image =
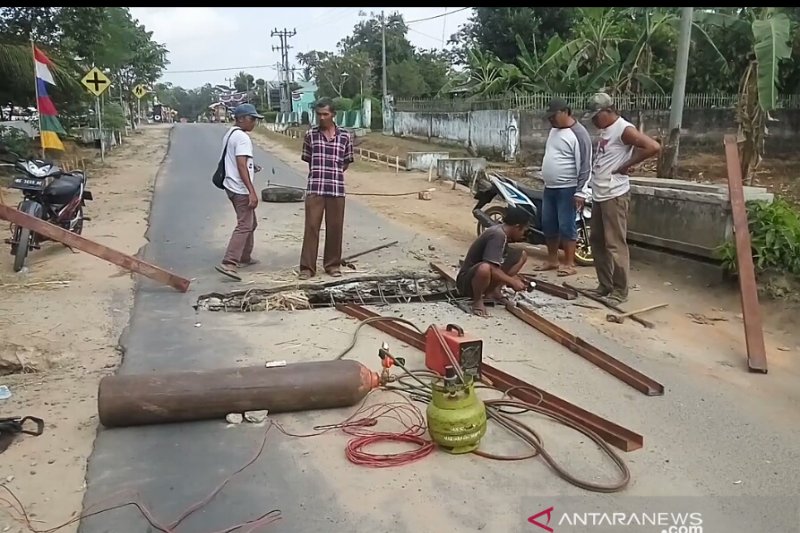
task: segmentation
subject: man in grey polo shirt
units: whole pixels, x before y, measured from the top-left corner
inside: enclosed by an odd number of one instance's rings
[[[545,186],[542,204],[542,228],[548,248],[548,258],[546,262],[535,269],[539,271],[557,270],[560,277],[575,275],[575,253],[577,237],[576,210],[582,209],[586,196],[584,190],[590,178],[592,155],[591,139],[585,127],[573,118],[571,110],[567,102],[559,98],[555,98],[550,101],[546,116],[552,127],[547,140],[542,165],[542,174]],[[558,251],[563,246],[565,257],[565,265],[559,268]]]

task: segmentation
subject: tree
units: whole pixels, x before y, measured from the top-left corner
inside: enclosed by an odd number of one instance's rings
[[[75,59],[85,48],[86,43],[91,44],[96,41],[99,27],[105,12],[104,8],[0,7],[0,78],[3,82],[0,86],[0,99],[26,105],[33,105],[35,96],[31,86],[34,69],[30,42],[31,38],[48,56],[54,64],[52,70],[58,86],[51,96],[60,110],[68,103],[79,99],[82,95],[80,85],[75,75],[78,65]]]
[[[339,41],[336,52],[315,50],[297,55],[297,60],[316,81],[319,95],[340,98],[353,98],[361,93],[373,94],[373,87],[381,87],[382,40],[380,15],[371,14],[369,18],[356,24],[351,35]],[[408,40],[406,36],[408,29],[400,13],[391,13],[385,18],[386,30],[387,80],[391,94],[401,97],[434,96],[445,82],[448,71],[447,56],[441,52],[416,49]]]
[[[108,15],[101,29],[107,37],[90,53],[96,66],[109,72],[112,78],[113,95],[128,107],[133,127],[133,110],[134,98],[131,90],[138,84],[152,84],[158,79],[168,63],[166,57],[167,51],[164,46],[152,40],[152,34],[130,16],[129,8],[108,8]]]
[[[243,71],[240,71],[235,77],[233,83],[234,87],[237,92],[248,92],[255,88],[255,81],[254,76]]]
[[[479,7],[473,9],[473,14],[469,21],[450,37],[449,44],[454,45],[450,59],[457,64],[466,64],[468,60],[467,50],[476,47],[493,55],[505,63],[514,63],[522,51],[515,36],[519,34],[526,48],[537,54],[539,49],[545,47],[547,42],[556,35],[567,40],[572,34],[578,14],[574,8],[557,8],[545,7],[521,8],[517,7],[507,8]]]
[[[365,53],[361,51],[352,50],[341,54],[333,52],[325,52],[313,51],[303,54],[298,54],[297,59],[301,64],[310,68],[316,81],[318,89],[318,96],[325,96],[333,98],[340,98],[344,97],[351,98],[360,92],[361,81],[367,79],[369,68],[369,61]]]
[[[0,76],[5,81],[0,88],[0,99],[30,106],[34,99],[32,80],[34,70],[30,44],[31,36],[53,62],[53,73],[57,83],[51,94],[60,114],[66,116],[83,113],[91,102],[90,96],[78,81],[95,64],[112,75],[112,86],[105,95],[121,99],[123,104],[132,105],[131,88],[138,83],[154,83],[167,63],[166,48],[152,40],[152,34],[131,17],[127,8],[20,7],[22,8],[0,8]]]
[[[750,185],[764,154],[764,138],[767,132],[767,123],[771,118],[769,113],[776,108],[780,83],[780,64],[791,57],[791,38],[792,21],[786,13],[774,8],[754,8],[734,13],[700,12],[696,18],[707,24],[738,35],[750,43],[750,48],[746,56],[748,63],[739,81],[737,112],[737,122],[739,126],[739,147],[743,178]]]

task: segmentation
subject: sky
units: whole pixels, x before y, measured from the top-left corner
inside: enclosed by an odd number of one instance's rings
[[[279,38],[269,36],[273,30],[296,30],[296,35],[289,39],[289,66],[296,65],[296,53],[314,50],[334,50],[340,39],[351,34],[353,27],[366,17],[359,17],[359,12],[400,12],[409,26],[407,37],[412,44],[421,48],[443,48],[449,38],[470,17],[471,9],[454,7],[408,8],[377,7],[373,8],[201,8],[151,8],[131,7],[130,11],[149,31],[153,31],[153,39],[167,46],[170,64],[161,80],[188,88],[199,87],[206,83],[228,85],[226,78],[233,78],[239,70],[245,70],[256,78],[277,79],[275,64],[280,61],[280,52],[271,48],[280,44]],[[436,16],[433,20],[414,21]]]

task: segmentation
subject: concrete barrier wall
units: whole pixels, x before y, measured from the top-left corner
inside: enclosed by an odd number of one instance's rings
[[[450,158],[448,159],[441,159],[437,161],[437,177],[441,179],[446,179],[469,185],[476,176],[476,175],[485,171],[487,166],[487,162],[485,158]]]
[[[723,185],[708,185],[679,180],[669,180],[654,178],[631,178],[631,199],[628,223],[628,239],[630,243],[660,248],[705,259],[717,260],[716,249],[727,241],[732,234],[732,216],[727,187]],[[772,200],[774,195],[759,187],[745,187],[745,200]],[[532,188],[540,190],[544,187],[539,179],[535,179]]]
[[[431,142],[462,145],[477,155],[484,155],[493,159],[513,161],[517,155],[518,147],[519,112],[504,110],[485,110],[468,112],[414,112],[394,111],[384,114],[384,133],[396,136],[418,138]]]
[[[406,170],[418,170],[428,172],[431,167],[437,168],[437,164],[440,159],[449,159],[450,156],[449,152],[408,152],[407,154],[405,166]]]
[[[550,125],[545,119],[543,111],[487,110],[458,112],[399,111],[391,110],[384,113],[384,134],[424,139],[432,142],[457,143],[469,148],[474,154],[485,156],[493,160],[519,161],[525,164],[534,164],[541,161]],[[725,134],[737,132],[734,110],[726,108],[684,109],[681,142],[683,146],[698,148],[719,148]],[[800,133],[800,109],[778,109],[771,114],[778,121],[769,123],[769,135],[766,139],[766,150],[769,155],[796,151],[796,140]],[[666,135],[668,129],[669,111],[644,111],[643,120],[647,133],[654,137]],[[622,115],[632,122],[637,123],[636,114],[626,112]],[[596,130],[589,121],[582,121],[593,135]]]
[[[456,143],[468,147],[470,140],[470,113],[432,113],[428,114],[429,124],[427,135],[428,140],[433,141],[440,141],[450,143]],[[419,136],[419,129],[415,132],[411,132],[410,136]]]

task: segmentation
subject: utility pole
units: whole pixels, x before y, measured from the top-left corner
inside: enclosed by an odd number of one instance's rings
[[[386,53],[386,44],[385,25],[385,21],[384,12],[382,9],[381,14],[381,21],[382,43],[382,94],[384,102],[388,94],[387,91],[387,76]]]
[[[229,88],[233,89],[233,83],[234,79],[229,77],[224,79],[228,82]]]
[[[292,37],[296,35],[296,28],[290,32],[285,28],[281,31],[274,29],[271,33],[271,37],[279,36],[280,42],[280,47],[273,46],[272,51],[280,50],[281,54],[281,71],[283,71],[281,93],[281,112],[287,113],[291,111],[291,105],[289,67],[288,52],[292,47],[288,45],[288,38]]]
[[[658,177],[677,179],[680,132],[685,99],[685,92],[693,15],[693,7],[683,7],[681,10],[680,31],[678,45],[669,123],[669,130],[667,139],[659,161]]]

